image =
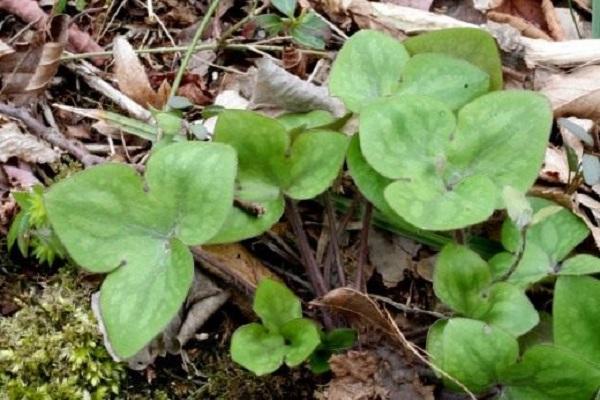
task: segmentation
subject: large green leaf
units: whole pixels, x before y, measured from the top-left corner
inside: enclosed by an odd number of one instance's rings
[[[490,90],[501,90],[503,86],[502,71],[502,66],[498,49],[494,38],[487,32],[481,29],[475,28],[450,28],[422,34],[408,39],[404,41],[404,45],[411,55],[423,53],[443,53],[461,59],[465,60],[485,71],[490,77]]]
[[[379,97],[391,95],[398,90],[403,69],[409,58],[408,53],[400,42],[383,33],[371,30],[362,30],[352,36],[344,45],[338,54],[331,70],[329,85],[331,94],[341,99],[349,110],[357,112]]]
[[[581,358],[586,359],[600,368],[600,281],[591,277],[581,276],[560,276],[557,281],[554,294],[553,313],[554,324],[553,328],[555,344],[570,350]]]
[[[131,357],[164,328],[176,313],[185,298],[193,277],[193,260],[186,246],[202,244],[219,230],[231,207],[236,164],[235,153],[231,147],[222,144],[187,142],[168,146],[156,152],[149,160],[144,181],[130,166],[112,164],[101,165],[79,173],[54,185],[45,196],[45,203],[52,226],[74,261],[87,270],[99,273],[112,272],[101,287],[100,309],[112,347],[119,356],[126,358]]]
[[[457,110],[475,98],[488,92],[489,86],[489,75],[474,65],[462,60],[440,53],[426,53],[413,56],[407,63],[404,70],[400,94],[416,94],[430,97],[440,100],[453,110]]]
[[[490,306],[487,312],[478,318],[491,325],[502,329],[517,337],[526,333],[539,323],[539,316],[533,305],[525,294],[522,289],[508,283],[500,282],[491,286],[486,299]]]
[[[294,293],[284,285],[271,279],[268,278],[261,280],[257,288],[254,300],[253,309],[260,318],[263,323],[270,331],[279,332],[286,323],[302,317],[302,312],[300,300],[296,297]]]
[[[600,387],[600,369],[585,361],[575,354],[559,347],[548,345],[538,345],[528,350],[518,364],[506,369],[501,376],[501,380],[505,387],[501,399],[511,400],[591,400]]]
[[[287,351],[284,338],[279,334],[268,330],[263,326],[256,323],[252,323],[243,326],[237,329],[232,336],[230,352],[233,360],[239,364],[260,376],[271,373],[277,370],[282,364]]]
[[[520,191],[526,191],[536,178],[544,154],[552,119],[547,100],[535,93],[522,91],[493,92],[478,98],[461,109],[456,122],[451,112],[441,103],[429,98],[414,96],[396,96],[376,102],[362,111],[360,124],[361,150],[368,163],[379,173],[395,181],[385,189],[385,198],[391,208],[410,223],[424,229],[439,230],[456,229],[485,220],[495,209],[503,206],[502,191],[507,184]],[[516,160],[514,154],[522,154]]]
[[[491,284],[491,275],[487,263],[478,255],[466,247],[451,243],[444,247],[438,256],[434,272],[433,283],[436,296],[446,304],[456,311],[468,316],[476,318],[484,313],[489,306],[480,295]]]
[[[289,321],[281,327],[281,335],[289,342],[285,359],[286,364],[290,367],[294,367],[300,364],[308,358],[318,346],[321,342],[319,330],[313,321],[302,318]]]
[[[600,273],[600,258],[587,254],[581,254],[570,258],[563,262],[561,267],[557,274],[561,275],[583,275]]]
[[[514,337],[500,329],[491,326],[483,322],[470,319],[455,318],[448,321],[443,329],[441,346],[437,343],[439,331],[435,333],[432,344],[436,352],[441,348],[441,355],[436,358],[442,361],[437,363],[443,370],[463,384],[472,391],[476,393],[484,391],[497,382],[501,372],[517,361],[518,353],[518,343]],[[446,385],[456,388],[455,384],[446,379]]]

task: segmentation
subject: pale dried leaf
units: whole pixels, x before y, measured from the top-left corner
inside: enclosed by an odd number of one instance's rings
[[[242,93],[250,97],[250,108],[254,109],[263,108],[274,108],[292,112],[305,112],[317,109],[328,111],[339,117],[345,114],[345,108],[339,100],[330,96],[327,87],[318,86],[303,80],[278,66],[270,58],[262,58],[256,62],[257,68],[250,72],[242,86]]]
[[[50,163],[55,161],[59,158],[59,154],[53,150],[50,146],[40,140],[31,134],[22,132],[16,123],[9,122],[0,126],[0,162],[6,162],[9,158],[14,157],[24,161],[36,163]]]
[[[0,58],[3,56],[11,54],[15,52],[13,48],[4,42],[5,41],[0,40]]]
[[[540,178],[548,182],[566,184],[569,179],[569,167],[566,153],[564,148],[558,148],[551,145],[546,150],[545,159],[539,174]]]
[[[473,5],[475,9],[482,11],[487,11],[494,8],[498,7],[502,2],[504,0],[473,0]]]
[[[542,0],[541,8],[544,16],[548,31],[551,37],[556,40],[560,41],[566,39],[565,32],[560,22],[554,6],[551,0]]]
[[[2,168],[10,185],[10,188],[14,189],[25,190],[30,188],[36,185],[41,183],[35,176],[32,172],[28,164],[19,161],[18,166],[7,165],[3,165]]]
[[[430,8],[433,2],[433,0],[386,0],[385,2],[397,5],[402,6],[424,10],[428,11]]]
[[[162,109],[166,102],[163,89],[160,95],[152,88],[145,70],[133,48],[124,36],[118,36],[114,39],[113,46],[113,51],[115,63],[115,75],[118,82],[119,89],[126,95],[142,106],[147,107],[150,105],[158,109]]]
[[[417,243],[409,239],[394,235],[375,229],[371,229],[369,235],[368,248],[369,246],[369,257],[377,272],[382,275],[384,285],[389,288],[394,287],[403,280],[405,271],[413,266],[413,260],[421,246]]]

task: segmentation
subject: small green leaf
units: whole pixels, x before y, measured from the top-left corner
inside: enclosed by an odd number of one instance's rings
[[[437,297],[454,310],[468,316],[477,318],[487,311],[488,305],[481,296],[481,292],[491,284],[491,275],[487,263],[476,253],[464,246],[451,243],[444,247],[438,256],[433,276],[434,291]]]
[[[378,98],[393,94],[398,90],[403,69],[409,58],[408,53],[400,42],[383,33],[371,30],[362,30],[352,36],[344,45],[338,54],[331,71],[329,85],[330,90],[332,95],[340,98],[349,110],[357,112]]]
[[[296,7],[296,0],[271,0],[271,4],[278,10],[290,18],[294,16],[294,12]]]
[[[598,310],[600,310],[600,281],[591,277],[583,276],[562,276],[558,278],[555,288],[553,308],[554,338],[556,345],[569,349],[579,357],[595,364],[600,369],[600,341],[598,337],[600,330],[600,318],[598,318]]]
[[[322,342],[323,346],[330,351],[335,352],[347,349],[353,347],[357,340],[357,334],[356,330],[347,328],[337,328],[325,333]]]
[[[75,3],[75,8],[80,12],[84,11],[88,4],[88,1],[86,0],[76,0]]]
[[[16,242],[18,237],[24,233],[23,219],[25,218],[25,213],[22,209],[14,218],[7,234],[7,249],[10,251]]]
[[[518,265],[510,276],[506,281],[523,289],[525,289],[532,284],[539,281],[552,274],[554,270],[554,264],[544,250],[535,243],[528,243],[519,261]],[[490,264],[494,278],[499,279],[503,278],[512,266],[517,260],[517,256],[509,253],[501,253],[490,260]]]
[[[502,330],[476,320],[455,318],[448,321],[443,330],[441,348],[441,355],[433,359],[442,361],[437,363],[443,370],[463,384],[473,392],[480,393],[497,383],[500,373],[508,367],[516,362],[518,355],[518,344],[515,338]],[[445,379],[447,385],[456,389],[456,385]],[[431,344],[438,352],[440,346]]]
[[[559,275],[584,275],[600,273],[600,258],[591,255],[585,254],[581,254],[570,258],[563,262],[562,265],[557,273]]]
[[[154,111],[153,115],[157,122],[159,129],[167,136],[175,136],[180,134],[183,125],[183,121],[180,115],[180,111]]]
[[[303,131],[322,127],[331,123],[337,119],[328,112],[321,110],[315,110],[307,113],[288,113],[277,117],[277,121],[284,125],[288,132],[299,130]]]
[[[516,190],[510,186],[505,186],[503,190],[503,197],[509,217],[520,231],[532,222],[533,214],[533,210],[526,197],[524,192]]]
[[[315,374],[322,374],[330,370],[329,362],[328,362],[332,354],[330,351],[324,350],[320,350],[318,347],[311,355],[309,360],[309,364],[311,372]]]
[[[444,29],[423,34],[410,38],[404,41],[406,48],[411,55],[423,53],[443,53],[469,62],[485,71],[490,77],[490,90],[500,90],[503,88],[502,67],[500,56],[495,39],[486,31],[476,28],[452,28],[450,29]]]
[[[597,156],[590,155],[585,153],[582,158],[582,169],[584,178],[586,183],[591,186],[595,185],[600,183],[600,161]]]
[[[426,53],[413,56],[404,67],[403,80],[399,94],[411,94],[427,96],[441,101],[453,110],[457,110],[475,98],[488,92],[489,86],[489,75],[477,67],[465,61],[440,53]]]
[[[284,26],[282,19],[278,15],[274,14],[264,14],[256,17],[255,20],[258,25],[262,28],[266,30],[270,35],[276,35],[283,30]]]
[[[479,318],[491,325],[502,329],[516,337],[523,335],[539,323],[539,316],[533,305],[521,289],[508,283],[500,282],[491,286],[487,295],[487,301],[490,305],[489,310]]]
[[[319,330],[313,321],[301,318],[289,321],[281,327],[281,335],[289,342],[287,352],[285,359],[286,364],[290,367],[294,367],[305,361],[313,352],[321,342]]]
[[[234,333],[231,340],[231,346],[230,350],[233,361],[234,361],[259,376],[271,373],[277,370],[282,364],[287,351],[283,337],[277,333],[272,332],[268,330],[260,324],[252,323],[238,328]]]
[[[63,14],[67,5],[67,0],[55,0],[54,5],[52,11],[52,15],[56,15]]]
[[[538,345],[527,350],[519,363],[508,368],[502,373],[501,379],[505,386],[501,400],[590,400],[600,387],[600,368],[588,363],[575,354],[566,349],[549,345]]]
[[[265,326],[272,332],[279,332],[287,322],[303,317],[300,300],[296,297],[294,293],[284,285],[269,278],[260,281],[255,294],[253,309],[260,318]]]
[[[329,28],[327,24],[312,11],[310,11],[299,19],[296,25],[292,27],[290,32],[293,39],[295,41],[299,44],[309,48],[320,49],[325,49],[325,43],[324,39],[329,35]]]
[[[187,109],[188,108],[193,107],[193,103],[187,98],[182,96],[174,96],[170,98],[168,102],[168,106],[174,109],[179,110]]]

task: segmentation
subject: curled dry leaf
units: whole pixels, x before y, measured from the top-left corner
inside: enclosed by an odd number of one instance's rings
[[[9,122],[0,126],[0,162],[6,162],[9,158],[14,157],[24,161],[36,163],[50,163],[56,161],[60,155],[56,152],[45,143],[28,133],[24,133],[15,122]]]
[[[56,16],[51,20],[47,38],[41,41],[42,45],[35,39],[31,44],[16,52],[0,57],[0,72],[2,79],[2,94],[13,97],[17,103],[24,103],[43,92],[57,72],[64,47],[66,43],[67,36],[68,16]]]
[[[595,120],[600,119],[600,66],[594,65],[590,65],[579,69],[569,74],[554,74],[544,79],[538,90],[547,97],[551,103],[556,117],[569,116],[573,116]]]
[[[413,241],[396,235],[392,235],[375,229],[371,229],[369,235],[368,248],[369,246],[369,257],[377,272],[382,275],[384,285],[389,288],[394,287],[404,279],[404,272],[413,265],[413,257],[415,257],[420,247],[420,245]]]
[[[551,0],[534,1],[530,0],[504,0],[487,15],[490,19],[496,22],[503,22],[508,23],[521,31],[524,35],[535,38],[564,40],[564,32],[559,23]]]
[[[115,75],[118,82],[119,89],[125,94],[139,104],[145,107],[151,106],[157,109],[162,109],[167,102],[170,90],[168,84],[165,80],[157,92],[152,88],[145,70],[133,48],[123,36],[118,36],[114,39],[113,48],[115,63]]]
[[[339,100],[330,96],[327,87],[318,86],[303,80],[278,66],[271,59],[263,58],[256,62],[257,68],[252,70],[244,80],[242,87],[242,93],[250,97],[250,108],[256,109],[261,108],[276,108],[294,112],[304,112],[317,109],[328,111],[339,117],[345,115],[345,108]]]

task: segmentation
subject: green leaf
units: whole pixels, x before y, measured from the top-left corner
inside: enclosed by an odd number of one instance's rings
[[[356,330],[347,328],[337,328],[325,333],[322,342],[323,347],[333,352],[344,350],[353,347],[357,340],[357,334]]]
[[[309,366],[312,373],[317,374],[322,374],[330,370],[329,362],[328,362],[332,354],[330,351],[324,350],[317,348],[311,355],[309,361]]]
[[[478,98],[460,110],[456,123],[451,112],[441,103],[429,98],[414,96],[398,96],[377,102],[362,111],[360,123],[361,151],[368,163],[381,174],[396,181],[385,189],[385,198],[394,211],[410,223],[423,229],[440,230],[456,229],[485,220],[495,209],[503,206],[501,191],[507,184],[523,192],[534,182],[544,154],[551,123],[551,113],[546,100],[537,94],[521,91],[491,93]],[[526,147],[528,155],[515,160],[513,155]]]
[[[294,367],[305,361],[313,352],[321,342],[319,330],[313,321],[306,319],[301,318],[289,321],[281,327],[281,335],[289,342],[287,352],[285,359],[286,364],[290,367]]]
[[[67,0],[55,0],[54,5],[52,11],[52,15],[56,15],[63,14],[67,5]]]
[[[230,352],[233,360],[234,361],[259,376],[271,373],[277,370],[282,364],[287,351],[283,337],[277,333],[271,332],[261,325],[256,323],[252,323],[243,326],[237,329],[232,336]]]
[[[284,14],[289,17],[293,17],[296,6],[296,0],[272,0],[271,3],[275,8]]]
[[[516,190],[510,186],[505,186],[503,190],[503,197],[509,217],[520,231],[532,222],[533,214],[533,210],[526,197],[524,192]]]
[[[538,345],[528,350],[519,363],[508,368],[502,373],[501,380],[505,385],[504,392],[501,398],[507,400],[590,400],[600,387],[600,369],[588,363],[570,351],[552,345]]]
[[[87,7],[88,1],[86,0],[75,0],[75,9],[76,7],[77,11],[82,12]]]
[[[181,142],[167,147],[154,153],[148,162],[144,182],[132,167],[115,164],[104,164],[76,174],[52,186],[45,196],[45,203],[50,221],[57,235],[75,262],[91,272],[104,273],[114,271],[102,284],[100,306],[110,342],[116,353],[123,358],[131,357],[163,329],[177,312],[187,293],[193,274],[193,260],[186,245],[198,245],[209,239],[220,229],[232,202],[236,160],[234,149],[221,144],[194,142]]]
[[[427,96],[441,101],[453,110],[457,110],[475,98],[488,92],[489,86],[489,75],[474,65],[462,60],[440,53],[426,53],[413,56],[404,67],[403,80],[399,94],[411,94]]]
[[[435,359],[442,359],[438,365],[447,373],[462,383],[473,392],[478,393],[484,391],[497,382],[501,372],[516,362],[518,355],[518,344],[515,338],[502,330],[476,320],[455,318],[448,321],[443,330],[441,348],[442,354]],[[446,385],[457,388],[451,381],[446,380]],[[437,346],[432,344],[437,351]]]
[[[284,26],[282,19],[278,15],[274,14],[264,14],[256,17],[255,20],[258,25],[262,28],[266,30],[270,35],[276,35],[283,30]]]
[[[593,363],[600,369],[600,341],[598,337],[600,330],[600,319],[598,315],[600,308],[600,281],[591,277],[583,276],[563,276],[558,278],[555,288],[553,308],[553,318],[554,324],[553,328],[555,344],[562,347],[569,349],[578,356]]]
[[[383,96],[389,96],[398,90],[403,69],[409,58],[408,53],[400,42],[383,33],[371,30],[362,30],[352,36],[344,45],[338,54],[331,71],[329,83],[329,87],[332,95],[340,98],[349,110],[358,112],[370,103]]]
[[[153,114],[159,128],[167,136],[175,136],[180,134],[182,129],[183,124],[183,120],[178,109],[173,111],[154,111]]]
[[[489,310],[483,315],[479,319],[493,326],[500,328],[516,337],[520,336],[529,331],[539,323],[539,316],[533,305],[524,293],[522,289],[508,283],[500,282],[491,286],[487,295],[487,301],[490,306]]]
[[[326,190],[337,176],[343,164],[350,138],[336,132],[321,130],[314,130],[300,134],[293,143],[290,156],[286,161],[289,166],[289,182],[284,189],[286,194],[290,197],[299,200],[312,198]]]
[[[444,352],[444,342],[443,340],[444,336],[444,330],[447,325],[448,320],[442,320],[440,319],[430,326],[427,336],[426,345],[426,350],[430,357],[432,362],[439,368],[443,368]],[[434,372],[439,378],[440,376],[438,370],[434,370]]]
[[[16,242],[19,236],[23,234],[26,229],[24,226],[24,222],[25,214],[24,210],[21,210],[14,218],[7,234],[7,249],[10,251]]]
[[[481,296],[481,292],[491,284],[491,277],[488,265],[479,255],[464,246],[451,243],[444,247],[438,256],[434,271],[433,282],[434,291],[437,297],[457,312],[476,318],[482,315],[489,306]]]
[[[168,102],[168,106],[174,109],[179,110],[187,109],[188,108],[193,107],[193,103],[187,98],[182,96],[174,96],[170,98]]]
[[[552,327],[553,323],[551,314],[543,311],[539,311],[540,322],[534,328],[519,338],[521,353],[537,345],[544,344],[553,344],[553,336]]]
[[[419,35],[408,39],[403,42],[406,48],[411,55],[423,53],[443,53],[461,59],[465,60],[485,71],[490,77],[490,90],[501,90],[503,87],[502,70],[502,66],[498,49],[494,38],[486,31],[476,28],[452,28],[450,29],[444,29]]]
[[[530,285],[543,279],[553,273],[553,268],[554,264],[544,250],[534,243],[528,243],[525,248],[518,265],[510,276],[506,281],[523,289],[525,289]],[[495,279],[500,279],[506,275],[511,267],[517,260],[517,256],[509,253],[502,253],[493,257],[490,261],[490,265],[492,269],[492,273]]]
[[[584,275],[600,273],[600,258],[591,255],[585,254],[581,254],[570,258],[563,262],[562,265],[557,273],[559,275]]]
[[[336,118],[332,116],[329,112],[322,110],[315,110],[304,113],[288,113],[277,117],[277,121],[284,125],[285,129],[289,132],[298,130],[302,131],[317,128],[324,128],[322,127],[336,121]]]
[[[269,278],[260,281],[255,294],[253,309],[260,318],[265,326],[272,332],[279,332],[287,322],[303,317],[300,300],[295,295],[295,294],[284,285]]]
[[[294,41],[295,41],[299,44],[310,48],[321,49],[325,49],[325,43],[324,39],[329,33],[329,28],[327,24],[312,11],[310,11],[299,19],[296,25],[292,27],[290,33]]]

